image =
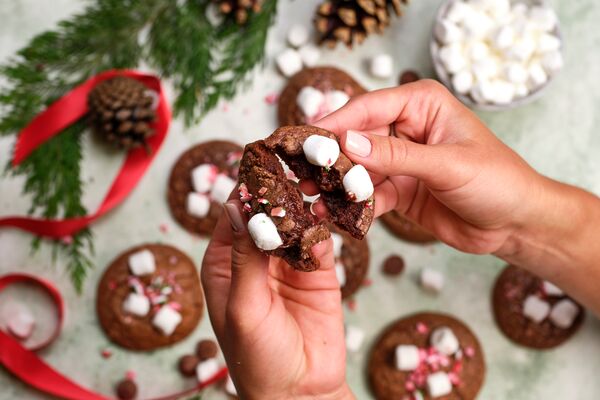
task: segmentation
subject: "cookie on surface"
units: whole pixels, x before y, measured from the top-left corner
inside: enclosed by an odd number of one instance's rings
[[[457,319],[447,315],[435,313],[419,313],[399,320],[388,326],[376,341],[371,351],[368,366],[368,378],[371,389],[377,400],[417,399],[474,400],[483,383],[485,375],[485,362],[483,352],[478,340],[469,328]]]
[[[431,243],[437,241],[436,237],[415,223],[411,221],[397,211],[393,210],[383,215],[379,218],[389,231],[401,239],[415,243],[423,243],[421,244]]]
[[[171,213],[178,223],[191,233],[206,235],[211,234],[222,211],[222,204],[236,185],[240,160],[242,153],[242,147],[232,142],[215,140],[198,144],[182,154],[172,169],[169,180],[167,197]]]
[[[280,126],[291,125],[309,125],[344,105],[351,97],[365,93],[367,91],[347,73],[334,67],[306,68],[290,78],[279,99],[278,112],[278,118]]]
[[[100,324],[109,339],[119,345],[132,350],[150,350],[170,345],[183,339],[193,331],[201,319],[204,305],[203,294],[197,270],[193,262],[186,254],[171,246],[159,244],[144,244],[130,249],[119,256],[109,265],[101,279],[97,291],[96,308]]]
[[[506,267],[497,278],[493,291],[492,304],[495,320],[501,331],[510,339],[517,344],[536,349],[547,349],[556,347],[562,344],[574,335],[580,328],[585,318],[585,310],[553,284],[538,277],[521,268],[512,265]]]
[[[328,227],[330,231],[334,246],[334,254],[336,262],[336,275],[341,286],[342,298],[345,299],[356,293],[361,287],[367,275],[369,267],[369,249],[367,239],[359,240],[344,232],[330,224]]]

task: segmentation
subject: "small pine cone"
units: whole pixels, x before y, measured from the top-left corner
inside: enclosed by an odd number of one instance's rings
[[[240,25],[244,25],[247,21],[251,13],[259,13],[262,8],[262,4],[264,0],[213,0],[217,5],[221,13],[232,18]]]
[[[88,102],[90,122],[94,130],[109,141],[125,149],[130,149],[142,145],[146,147],[146,139],[155,133],[150,124],[155,120],[155,112],[154,107],[155,97],[147,87],[135,79],[121,76],[102,81],[88,94]]]
[[[360,45],[370,33],[381,33],[390,23],[391,11],[397,16],[402,15],[401,4],[407,4],[409,0],[325,0],[317,9],[314,23],[320,37],[319,42],[331,48],[335,47],[338,41],[343,43],[350,47],[355,43]]]

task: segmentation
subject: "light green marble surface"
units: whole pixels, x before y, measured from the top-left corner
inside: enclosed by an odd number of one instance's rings
[[[64,272],[63,260],[52,266],[47,247],[34,256],[29,253],[30,236],[16,231],[0,230],[0,273],[24,270],[55,281],[66,297],[68,315],[63,333],[55,344],[41,354],[47,361],[79,382],[107,394],[112,393],[112,385],[129,369],[137,372],[143,398],[170,392],[185,385],[174,369],[178,356],[191,350],[197,338],[212,335],[208,320],[204,318],[192,337],[170,349],[142,354],[131,353],[110,345],[98,327],[94,310],[95,286],[107,263],[122,250],[145,241],[157,241],[173,244],[187,252],[199,263],[207,242],[187,235],[170,217],[164,197],[166,182],[171,166],[181,152],[196,142],[214,138],[228,138],[243,143],[268,135],[276,126],[276,108],[263,103],[264,96],[282,89],[285,80],[275,73],[270,57],[265,70],[257,73],[250,88],[224,108],[212,112],[198,126],[185,130],[179,120],[174,122],[163,148],[139,186],[123,205],[95,225],[96,266],[86,283],[84,296],[75,294]],[[443,245],[417,247],[393,239],[377,222],[369,235],[372,258],[370,276],[374,283],[357,295],[357,310],[346,314],[347,322],[361,326],[368,336],[362,351],[348,357],[348,381],[359,398],[371,399],[364,377],[366,351],[382,328],[396,318],[420,310],[438,310],[454,314],[467,322],[479,337],[485,350],[488,371],[481,399],[575,399],[590,400],[600,398],[600,384],[597,379],[600,368],[600,323],[589,315],[582,331],[562,348],[547,352],[535,352],[514,346],[502,336],[493,323],[489,301],[492,281],[504,263],[491,257],[465,255]],[[596,129],[600,121],[600,3],[594,0],[555,1],[564,32],[566,66],[541,100],[518,110],[480,114],[498,136],[546,175],[586,188],[600,195],[600,135]],[[397,72],[412,67],[431,75],[428,47],[431,23],[440,0],[414,0],[401,20],[394,23],[384,37],[374,37],[352,52],[342,48],[324,55],[321,63],[342,66],[370,88],[392,86],[394,81],[375,81],[365,73],[364,63],[368,56],[385,51],[395,56]],[[72,0],[0,0],[0,62],[11,55],[35,34],[53,26],[59,20],[82,9],[87,2]],[[121,162],[120,158],[105,153],[86,140],[83,172],[86,180],[85,201],[90,210],[95,209]],[[282,0],[277,25],[270,33],[268,51],[271,57],[283,48],[285,33],[292,20],[309,24],[316,0]],[[0,215],[24,213],[29,203],[21,198],[22,179],[0,178]],[[439,268],[447,274],[447,285],[440,296],[425,295],[416,284],[416,275],[423,266]],[[45,398],[0,370],[0,400]],[[385,279],[378,270],[382,260],[393,251],[402,254],[408,263],[408,273],[399,280]],[[0,165],[7,164],[12,138],[2,138],[0,142]],[[113,348],[114,356],[108,360],[100,358],[100,349]],[[224,399],[220,390],[209,390],[205,399]],[[168,234],[161,233],[157,227],[166,222],[171,228]]]

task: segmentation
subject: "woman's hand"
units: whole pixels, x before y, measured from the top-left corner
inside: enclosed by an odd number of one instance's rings
[[[243,399],[302,399],[306,398],[335,399],[353,398],[345,380],[345,347],[340,289],[335,273],[331,239],[315,245],[312,250],[321,263],[320,270],[311,273],[297,272],[278,258],[271,258],[257,250],[247,231],[247,221],[239,201],[231,200],[225,206],[226,211],[220,218],[203,260],[202,279],[211,321],[239,393]]]

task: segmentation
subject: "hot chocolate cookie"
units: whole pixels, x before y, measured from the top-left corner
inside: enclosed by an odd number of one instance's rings
[[[415,223],[409,220],[397,211],[393,210],[381,216],[380,219],[383,223],[393,234],[402,239],[410,242],[419,243],[428,243],[435,242],[437,239],[430,233]]]

